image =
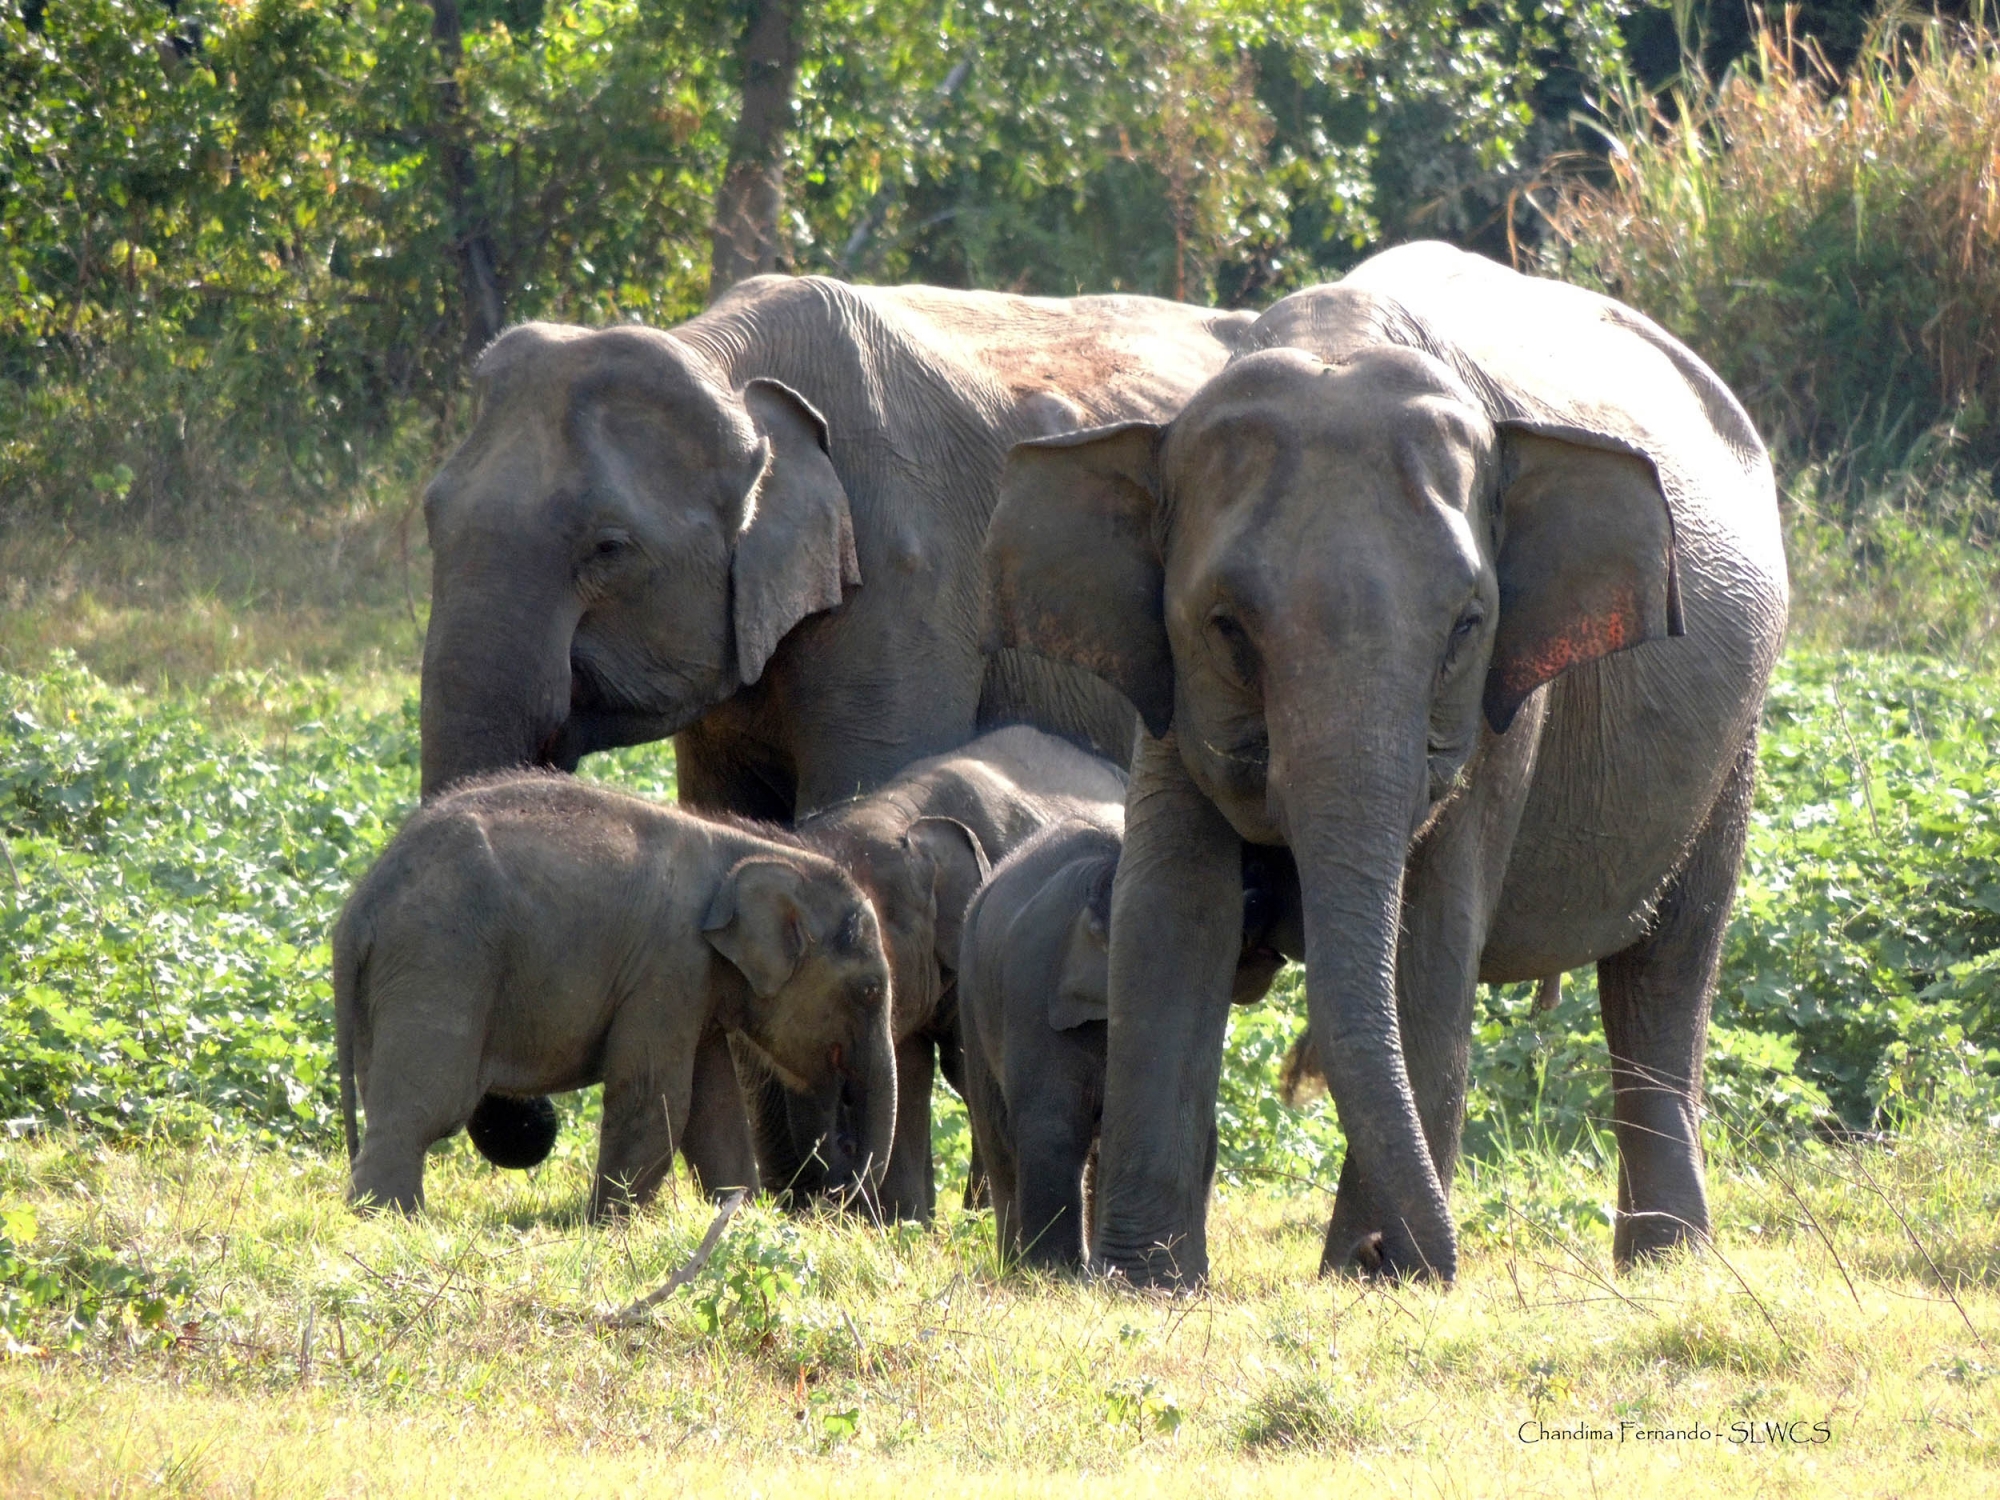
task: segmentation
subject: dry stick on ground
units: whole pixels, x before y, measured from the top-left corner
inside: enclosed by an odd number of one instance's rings
[[[1790,1176],[1774,1156],[1768,1164],[1771,1173],[1799,1210],[1808,1225],[1824,1246],[1847,1287],[1857,1309],[1863,1308],[1855,1285],[1835,1247],[1830,1233],[1808,1205]],[[1723,1121],[1725,1130],[1740,1140],[1747,1140],[1746,1136],[1731,1123]]]
[[[1919,1238],[1900,1209],[1880,1186],[1856,1150],[1849,1154],[1870,1188],[1896,1218],[1913,1245],[1924,1258],[1939,1286],[1954,1307],[1979,1346],[1984,1349],[1989,1346],[1972,1323],[1954,1288],[1946,1282],[1935,1260]]]
[[[1579,1265],[1584,1273],[1581,1277],[1633,1308],[1656,1318],[1660,1316],[1656,1311],[1619,1290],[1584,1258],[1543,1225],[1536,1223],[1503,1198],[1503,1206],[1518,1221],[1539,1233],[1557,1249]],[[1555,1269],[1544,1266],[1547,1270]]]
[[[416,1317],[402,1325],[387,1342],[379,1347],[370,1358],[367,1368],[372,1368],[397,1346],[410,1329],[425,1320],[451,1286],[464,1262],[471,1253],[472,1247],[468,1245],[446,1271],[443,1281],[439,1283]]]
[[[717,1214],[690,1259],[658,1288],[616,1313],[600,1320],[602,1326],[615,1328],[633,1326],[642,1320],[644,1314],[694,1279],[707,1264],[735,1213],[742,1207],[747,1197],[746,1189],[738,1189],[722,1202]]]

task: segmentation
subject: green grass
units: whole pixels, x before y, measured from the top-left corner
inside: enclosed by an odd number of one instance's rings
[[[976,1493],[1068,1492],[1062,1472],[1111,1493],[1286,1493],[1332,1482],[1416,1493],[1714,1493],[1987,1494],[2000,1459],[2000,1153],[1993,1132],[1927,1125],[1884,1147],[1797,1150],[1781,1163],[1717,1161],[1718,1251],[1613,1278],[1602,1217],[1579,1225],[1567,1207],[1575,1192],[1609,1195],[1604,1163],[1525,1154],[1466,1173],[1457,1192],[1468,1248],[1456,1290],[1378,1288],[1311,1278],[1325,1201],[1224,1189],[1215,1206],[1215,1287],[1177,1300],[994,1270],[989,1216],[947,1212],[935,1228],[887,1230],[746,1208],[701,1276],[634,1329],[599,1322],[684,1263],[712,1213],[682,1187],[629,1226],[584,1226],[587,1154],[578,1139],[536,1174],[495,1173],[457,1142],[433,1156],[431,1212],[415,1221],[350,1216],[335,1162],[253,1150],[114,1149],[68,1136],[10,1146],[0,1176],[12,1254],[42,1268],[42,1304],[19,1314],[0,1376],[0,1493],[99,1495],[151,1487],[200,1495],[630,1493],[670,1484],[699,1489],[945,1486]],[[1524,1445],[1521,1423],[1708,1429],[1713,1440]],[[1828,1424],[1823,1445],[1733,1443],[1766,1423]]]

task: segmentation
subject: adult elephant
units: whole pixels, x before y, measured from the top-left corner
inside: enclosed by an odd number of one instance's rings
[[[1020,438],[1118,419],[1164,417],[1226,360],[1254,319],[1128,296],[1052,300],[921,288],[869,289],[818,278],[761,277],[741,283],[704,314],[669,331],[528,324],[506,332],[479,359],[480,418],[425,492],[434,584],[422,675],[422,789],[427,798],[466,776],[527,763],[573,768],[588,752],[673,736],[684,803],[782,821],[879,784],[910,761],[958,746],[984,726],[1024,720],[1125,761],[1131,752],[1131,708],[1088,675],[1014,652],[982,657],[980,548],[1006,448]],[[539,1161],[554,1137],[547,1106],[488,1098],[470,1126],[483,1151],[511,1166]],[[715,1048],[702,1069],[705,1083],[728,1062]]]
[[[1136,752],[1111,927],[1109,1055],[1094,1253],[1107,1268],[1150,1282],[1202,1277],[1214,1099],[1237,942],[1234,895],[1241,843],[1290,846],[1302,900],[1309,1022],[1349,1144],[1321,1265],[1453,1277],[1458,1257],[1447,1197],[1461,1131],[1475,983],[1541,978],[1596,961],[1611,1065],[1620,1171],[1615,1251],[1621,1263],[1708,1231],[1697,1116],[1706,1022],[1750,808],[1757,716],[1786,621],[1787,587],[1768,458],[1744,412],[1713,372],[1647,318],[1605,298],[1428,243],[1379,254],[1339,284],[1289,296],[1262,315],[1245,349],[1168,424],[1134,423],[1027,444],[1011,455],[988,545],[999,639],[1097,670],[1137,705],[1149,732]]]

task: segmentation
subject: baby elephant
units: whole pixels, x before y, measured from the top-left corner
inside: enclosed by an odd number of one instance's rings
[[[1002,1253],[1051,1270],[1079,1265],[1085,1255],[1085,1176],[1099,1130],[1105,1078],[1111,892],[1123,841],[1119,819],[1074,820],[1056,824],[1004,860],[974,898],[965,917],[959,973],[959,1017],[974,1148],[988,1176]],[[1231,998],[1242,1005],[1260,1001],[1282,963],[1288,924],[1262,851],[1245,852],[1244,936]]]
[[[845,1078],[869,1104],[859,1125],[863,1152],[886,1162],[896,1114],[888,968],[872,904],[832,860],[728,826],[556,775],[517,773],[471,784],[420,809],[354,890],[335,929],[332,945],[338,1055],[354,1199],[411,1211],[421,1205],[425,1148],[463,1126],[485,1093],[532,1096],[605,1084],[592,1216],[648,1199],[680,1149],[713,1177],[717,1161],[739,1164],[743,1185],[756,1181],[742,1109],[692,1111],[697,1069],[734,1105],[728,1038],[735,1038],[796,1088],[818,1089]],[[368,1122],[357,1154],[356,1087]]]

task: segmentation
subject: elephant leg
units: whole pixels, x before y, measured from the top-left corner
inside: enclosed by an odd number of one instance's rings
[[[897,1099],[896,1121],[890,1157],[879,1190],[882,1214],[890,1219],[929,1222],[934,1208],[934,1182],[931,1143],[931,1103],[935,1045],[930,1037],[920,1034],[900,1041],[896,1048]]]
[[[460,1026],[426,1024],[423,1016],[377,1019],[371,1029],[367,1058],[358,1081],[365,1122],[361,1148],[351,1168],[350,1200],[412,1213],[423,1206],[424,1159],[428,1147],[461,1127],[480,1101],[480,1058]]]
[[[1018,1117],[1018,1236],[1025,1263],[1047,1269],[1069,1269],[1082,1263],[1084,1249],[1084,1173],[1093,1135],[1088,1121],[1062,1111],[1062,1101],[1027,1100]]]
[[[1007,1091],[1015,1134],[1018,1219],[1024,1261],[1051,1270],[1080,1266],[1085,1253],[1085,1174],[1098,1133],[1097,1086],[1103,1065],[1102,1032],[1094,1038],[1068,1032],[1045,1036],[1043,1054],[1010,1067]],[[1093,1022],[1078,1032],[1100,1031]]]
[[[703,1037],[694,1058],[690,1112],[679,1146],[701,1192],[714,1199],[740,1187],[756,1193],[759,1179],[750,1128],[725,1031],[712,1027]]]
[[[1206,1213],[1221,1057],[1241,939],[1242,881],[1241,839],[1191,780],[1170,734],[1163,739],[1140,738],[1128,795],[1126,836],[1113,888],[1106,1074],[1094,1252],[1099,1264],[1140,1284],[1186,1284],[1202,1281],[1207,1273]]]
[[[970,1021],[963,1027],[963,1062],[964,1094],[973,1136],[973,1151],[981,1166],[995,1217],[997,1246],[1003,1260],[1019,1255],[1016,1201],[1017,1174],[1009,1116],[1000,1086]]]
[[[1460,790],[1413,845],[1406,868],[1397,968],[1398,1022],[1405,1065],[1427,1146],[1441,1186],[1449,1196],[1459,1152],[1468,1086],[1470,1043],[1480,955],[1499,900],[1507,859],[1517,833],[1538,744],[1542,709],[1522,712],[1508,736],[1486,734]],[[1321,1274],[1378,1269],[1382,1226],[1378,1199],[1351,1156],[1344,1162],[1321,1259]]]
[[[1614,1130],[1621,1160],[1613,1258],[1621,1266],[1710,1234],[1699,1126],[1702,1063],[1712,1000],[1742,859],[1754,783],[1756,746],[1754,731],[1731,770],[1683,865],[1663,890],[1647,937],[1598,964],[1601,1011],[1612,1064]]]
[[[590,1210],[593,1219],[615,1215],[649,1202],[670,1169],[677,1145],[686,1131],[691,1108],[697,1046],[678,1058],[651,1044],[643,1023],[626,1019],[645,1007],[631,1007],[614,1020],[607,1042],[599,1152]]]

